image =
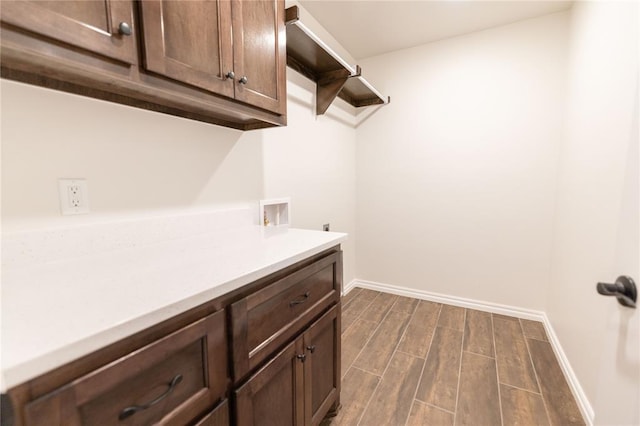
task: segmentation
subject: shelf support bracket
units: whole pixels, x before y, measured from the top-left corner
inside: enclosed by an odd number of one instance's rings
[[[337,96],[351,76],[350,72],[346,69],[341,69],[339,70],[326,72],[320,75],[317,82],[316,97],[316,115],[323,115]]]

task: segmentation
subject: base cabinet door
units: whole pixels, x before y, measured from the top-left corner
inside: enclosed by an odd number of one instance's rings
[[[331,409],[335,409],[339,405],[340,381],[341,374],[340,361],[340,303],[326,313],[305,332],[303,336],[304,347],[306,352],[305,367],[305,424],[314,426],[319,424]]]
[[[272,359],[235,392],[236,400],[236,415],[238,426],[297,426],[318,425],[328,413],[339,405],[340,379],[340,304],[336,304],[309,327],[294,341]]]
[[[195,426],[228,426],[230,425],[228,401],[229,400],[225,399],[212,411],[200,420]]]
[[[304,352],[301,338],[290,344],[270,361],[235,392],[236,400],[236,417],[238,426],[302,426],[304,422],[304,386],[303,363]]]

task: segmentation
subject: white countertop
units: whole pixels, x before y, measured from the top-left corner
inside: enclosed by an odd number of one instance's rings
[[[266,228],[258,226],[249,226],[231,230],[214,232],[93,254],[35,264],[4,265],[2,272],[2,333],[1,392],[50,370],[267,275],[346,240],[347,234],[283,228]]]

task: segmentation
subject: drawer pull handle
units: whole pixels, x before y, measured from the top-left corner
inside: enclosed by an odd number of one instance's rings
[[[316,348],[316,346],[314,345],[309,345],[311,346],[307,346],[306,349],[312,354],[313,354]]]
[[[300,354],[296,355],[297,359],[302,360],[300,361],[304,363],[306,359],[306,354],[302,353],[304,354]]]
[[[131,416],[139,411],[145,410],[153,406],[161,401],[167,397],[183,379],[183,375],[179,374],[173,378],[169,384],[169,388],[162,394],[153,400],[145,404],[139,405],[135,405],[127,407],[122,410],[119,415],[119,420],[121,421]]]
[[[289,302],[290,307],[304,303],[309,298],[310,294],[311,293],[307,292],[306,293],[297,299],[294,300]]]

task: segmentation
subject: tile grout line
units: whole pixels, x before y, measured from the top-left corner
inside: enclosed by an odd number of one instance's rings
[[[420,401],[416,399],[417,393],[421,383],[429,353],[432,345],[442,310],[442,304],[440,304],[438,315],[436,319],[432,334],[427,352],[424,359],[423,364],[420,375],[411,403],[411,407],[406,420],[404,424],[406,426],[409,420],[411,411],[416,401]],[[422,302],[419,300],[418,306]],[[415,310],[414,315],[417,310],[418,305]]]
[[[353,302],[360,293],[362,289],[356,288],[355,288],[350,291],[360,290],[355,294],[354,294],[350,301],[345,304],[344,304],[343,308],[345,308],[353,303]],[[342,295],[341,296],[340,298],[342,302],[343,300],[346,296]]]
[[[455,416],[455,413],[449,410],[437,406],[433,404],[428,403],[417,400],[415,400],[422,404],[429,406],[442,411],[446,412]]]
[[[529,390],[512,385],[508,383],[499,382],[500,385],[502,385],[515,389],[526,392],[531,394],[536,395],[541,397],[542,396],[541,393],[539,393]]]
[[[500,380],[497,359],[498,358],[497,351],[497,347],[495,343],[495,333],[494,318],[491,314],[491,327],[492,341],[494,348],[494,353],[495,357],[494,360],[496,371],[496,375],[498,395],[499,408],[501,420],[501,425],[504,425],[504,417],[502,403],[500,384]]]
[[[551,419],[547,405],[544,397],[542,393],[542,389],[536,368],[534,363],[532,357],[529,345],[528,338],[524,336],[524,329],[522,325],[521,321],[518,321],[524,337],[525,343],[533,371],[534,371],[534,375],[536,379],[536,383],[540,392],[541,399],[543,403],[545,409],[545,413],[547,417],[547,420],[550,425],[552,424]]]
[[[379,383],[381,383],[385,374],[391,363],[391,361],[396,353],[397,349],[405,334],[409,324],[414,315],[417,310],[417,303],[416,306],[410,314],[404,329],[392,353],[390,358],[381,375],[379,376],[381,379]],[[362,416],[358,420],[357,426],[359,425],[362,418],[369,407],[371,400],[375,394],[377,387],[376,388],[372,394],[363,411]],[[381,324],[386,318],[392,310],[393,307],[397,301],[397,298],[396,300],[380,323]],[[415,358],[421,358],[413,356]]]
[[[352,363],[353,366],[362,353],[364,349],[370,341],[381,326],[385,319],[387,318],[391,311],[391,306],[389,309],[377,324],[377,325],[365,342]],[[382,377],[382,376],[362,368],[358,368],[369,373],[377,376]],[[374,321],[366,320],[362,319],[362,321],[368,321],[374,323]],[[360,315],[364,314],[365,309]]]
[[[364,343],[362,347],[349,366],[348,365],[347,372],[351,368],[362,352],[364,348],[369,342],[372,337],[380,326],[382,322],[381,320],[380,322],[374,329],[367,339]],[[341,337],[346,333],[348,329],[352,327],[355,323],[355,322],[359,320],[362,315],[369,307],[378,296],[377,294],[367,306],[363,310],[356,318],[350,326],[341,333]],[[346,375],[346,371],[344,375],[341,374],[341,381]],[[366,319],[362,321],[367,321]],[[373,321],[368,321],[373,323]]]
[[[458,376],[458,380],[456,393],[456,397],[454,417],[454,425],[456,424],[458,408],[459,396],[461,377],[461,373],[463,358],[465,336],[466,334],[466,327],[467,313],[468,309],[464,308],[464,314],[462,335],[460,351],[460,360]]]
[[[534,337],[529,337],[525,335],[524,337],[527,339],[535,340],[537,341],[549,343],[549,341],[547,340],[542,339]]]
[[[495,357],[493,357],[478,353],[468,350],[463,350],[463,352],[464,352],[475,355],[490,359],[495,359]]]
[[[378,388],[382,382],[382,378],[387,367],[391,360],[390,358],[389,362],[380,376],[380,381],[376,385],[358,419],[357,418],[356,426],[359,426],[361,421],[365,414]],[[376,328],[369,337],[356,357],[353,362],[353,365],[359,357],[362,352],[372,338],[381,326],[385,319],[387,318],[391,311],[392,304],[389,309],[381,319],[378,324]],[[366,370],[360,369],[366,372],[372,374],[376,374]],[[383,292],[378,292],[380,293],[376,298]],[[363,311],[361,315],[365,312]]]
[[[414,354],[398,349],[394,352],[395,354],[395,352],[400,353],[411,356],[415,358],[422,359],[427,359],[415,354]]]
[[[352,327],[355,323],[371,305],[375,300],[381,293],[382,292],[378,292],[378,295],[371,300],[362,311],[354,320],[345,330],[341,332],[341,335],[345,333],[348,329]],[[360,295],[362,291],[359,293],[354,298],[354,300]],[[352,302],[353,304],[353,299]]]
[[[377,377],[382,378],[382,376],[377,375],[368,371],[358,367],[353,366],[349,368],[349,370],[354,369],[354,370],[358,370],[367,374],[369,374]]]

